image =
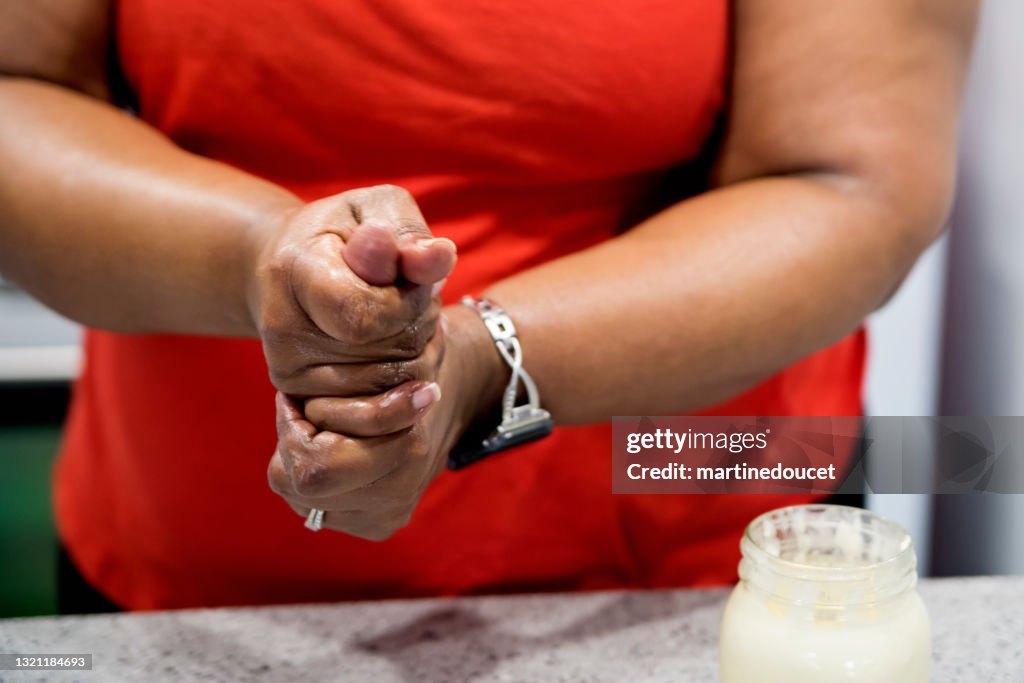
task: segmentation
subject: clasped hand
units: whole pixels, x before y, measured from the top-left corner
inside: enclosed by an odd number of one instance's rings
[[[275,224],[262,232],[248,289],[249,309],[261,337],[271,379],[278,391],[276,399],[278,444],[268,467],[269,485],[302,517],[313,507],[325,510],[324,527],[372,540],[383,540],[408,523],[425,488],[443,470],[448,452],[472,418],[479,395],[467,366],[480,332],[463,323],[474,322],[457,311],[442,312],[439,291],[456,261],[455,245],[448,240],[433,238],[413,198],[395,186],[376,186],[331,196],[280,216]]]

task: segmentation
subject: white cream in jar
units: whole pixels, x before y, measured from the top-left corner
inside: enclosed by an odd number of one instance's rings
[[[751,522],[741,542],[740,580],[728,602],[722,623],[720,650],[720,683],[928,683],[931,657],[931,638],[928,614],[916,590],[916,557],[910,535],[896,524],[870,512],[842,506],[810,505],[776,509]]]

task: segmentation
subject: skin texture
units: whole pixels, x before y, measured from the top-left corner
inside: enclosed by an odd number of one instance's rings
[[[345,395],[375,394],[411,379],[433,379],[443,354],[443,335],[435,335],[441,305],[432,285],[441,282],[455,264],[455,246],[448,240],[432,238],[413,199],[400,188],[381,186],[342,193],[284,213],[271,229],[262,231],[247,283],[250,317],[263,344],[271,379],[280,390],[299,398],[339,393]]]
[[[260,336],[278,396],[279,444],[268,469],[269,483],[299,515],[319,506],[328,527],[379,541],[403,527],[461,431],[495,405],[508,375],[475,314],[458,306],[439,314],[431,289],[453,266],[450,244],[418,245],[426,230],[411,198],[395,188],[364,189],[305,205],[279,187],[177,149],[153,130],[102,102],[109,90],[103,75],[108,11],[94,0],[44,0],[3,5],[0,26],[21,40],[0,39],[0,69],[11,76],[0,83],[0,154],[15,161],[0,172],[0,269],[52,307],[86,324],[117,330]],[[498,282],[485,293],[512,315],[545,404],[559,424],[602,421],[616,414],[664,414],[696,409],[737,394],[786,365],[846,335],[888,297],[943,225],[952,194],[957,110],[977,7],[968,0],[737,1],[735,5],[735,51],[727,133],[718,157],[713,190],[669,208],[613,240]]]

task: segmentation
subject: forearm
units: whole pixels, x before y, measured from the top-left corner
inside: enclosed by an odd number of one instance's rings
[[[112,106],[55,85],[31,80],[0,78],[0,156],[6,160],[0,169],[0,271],[45,303],[73,319],[91,326],[125,332],[164,332],[247,336],[256,334],[247,309],[245,286],[255,230],[300,201],[284,189],[228,166],[185,152],[147,125]]]
[[[520,333],[526,366],[539,385],[543,402],[560,424],[602,421],[615,414],[661,414],[697,410],[732,396],[792,362],[849,334],[896,286],[923,247],[922,231],[906,221],[923,220],[872,199],[838,179],[796,175],[750,180],[687,200],[643,223],[621,237],[499,282],[485,293],[509,310]]]

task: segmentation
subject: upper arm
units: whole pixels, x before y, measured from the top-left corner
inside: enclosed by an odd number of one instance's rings
[[[103,99],[109,99],[108,70],[108,49],[111,32],[112,0],[6,0],[0,4],[0,74],[39,79],[63,85]]]
[[[734,67],[728,126],[716,172],[716,181],[726,184],[765,175],[821,173],[851,176],[875,196],[914,213],[918,222],[942,224],[952,193],[959,100],[977,12],[977,0],[736,0]]]

